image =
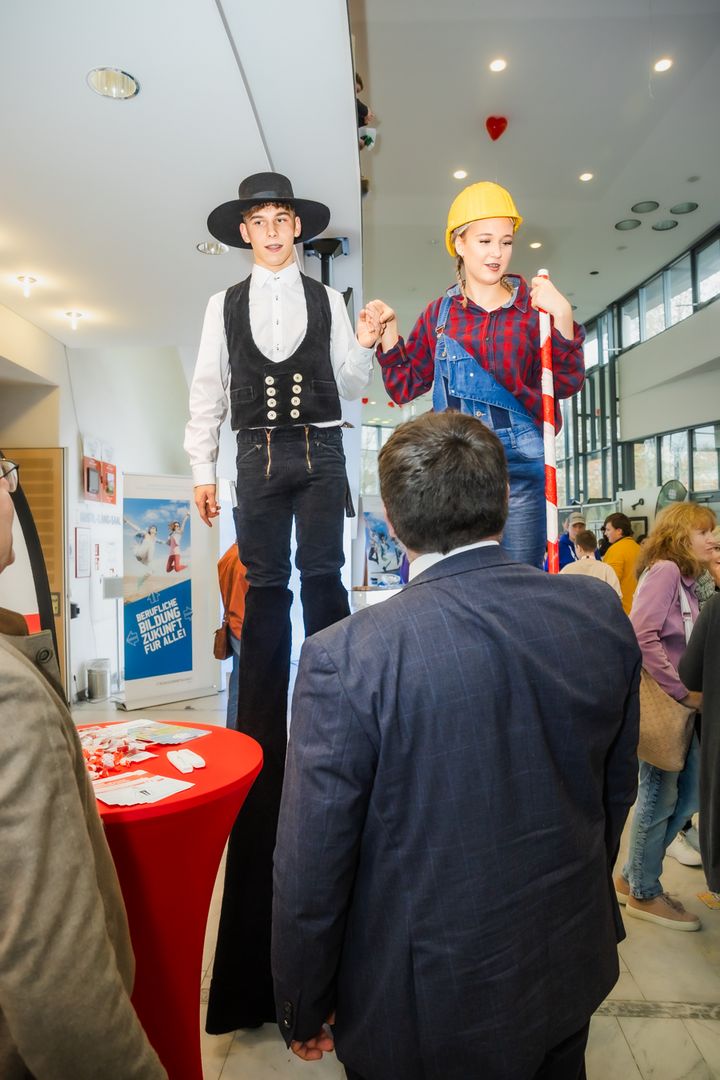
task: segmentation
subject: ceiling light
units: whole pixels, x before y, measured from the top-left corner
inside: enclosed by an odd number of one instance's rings
[[[590,172],[585,172],[579,175],[579,180],[583,182],[589,182],[594,178],[594,174]]]
[[[683,202],[675,205],[670,208],[670,213],[677,215],[687,214],[693,212],[698,209],[698,204],[694,202]]]
[[[30,298],[32,287],[37,283],[37,279],[29,275],[18,275],[17,280],[23,289],[23,294],[25,298]]]
[[[489,67],[491,71],[495,72],[499,72],[505,70],[507,66],[507,62],[502,58],[496,58],[490,63]]]
[[[641,223],[638,219],[624,219],[615,224],[615,229],[621,231],[629,231],[640,227]]]
[[[672,67],[673,63],[672,59],[668,57],[665,57],[658,60],[654,65],[654,70],[657,72],[664,72],[668,70]]]
[[[533,242],[529,245],[531,249],[538,249],[542,247],[542,243],[540,242]]]
[[[656,222],[651,226],[654,231],[668,231],[678,226],[679,223],[675,220],[666,219]]]
[[[453,177],[458,180],[465,179],[468,175],[467,171],[463,169],[458,169],[453,173]]]
[[[372,400],[368,402],[370,403],[368,404],[372,405],[376,405],[376,401]]]
[[[92,69],[88,74],[86,80],[91,89],[99,95],[118,100],[130,99],[138,95],[140,88],[138,81],[130,74],[119,69],[106,67]]]
[[[645,200],[647,201],[642,201],[635,204],[630,208],[633,213],[646,213],[654,211],[659,208],[659,202],[652,200]]]
[[[72,331],[77,329],[78,321],[83,317],[82,313],[75,311],[70,311],[65,313],[66,318],[70,319]]]
[[[228,252],[229,247],[223,243],[215,240],[211,241],[206,241],[196,245],[197,250],[202,253],[212,255],[220,255]]]

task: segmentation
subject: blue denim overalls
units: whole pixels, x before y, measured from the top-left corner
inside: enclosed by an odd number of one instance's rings
[[[444,333],[452,299],[460,293],[459,286],[455,286],[446,293],[441,303],[436,330],[435,371],[433,389],[433,409],[439,412],[451,409],[476,416],[497,435],[504,447],[509,471],[510,495],[508,520],[503,535],[503,547],[512,558],[541,568],[545,551],[546,535],[546,518],[544,488],[544,454],[542,434],[531,414],[509,391],[504,388],[455,340]]]

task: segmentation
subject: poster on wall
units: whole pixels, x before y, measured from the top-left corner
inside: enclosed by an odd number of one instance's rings
[[[214,692],[216,679],[209,647],[210,634],[203,613],[207,567],[214,569],[216,555],[207,556],[208,539],[192,523],[190,478],[126,476],[124,480],[123,519],[123,624],[126,709]],[[199,626],[202,637],[200,641],[194,640]],[[201,567],[194,566],[199,552]]]
[[[407,563],[403,548],[390,533],[387,523],[381,510],[368,507],[369,500],[365,500],[363,515],[365,527],[367,582],[368,586],[396,587],[407,581]]]

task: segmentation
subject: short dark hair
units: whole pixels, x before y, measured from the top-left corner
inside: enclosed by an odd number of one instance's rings
[[[625,514],[617,512],[610,515],[605,519],[604,526],[609,524],[615,529],[621,530],[624,537],[633,537],[633,531],[631,523],[629,519]]]
[[[258,211],[267,207],[275,207],[289,212],[296,217],[296,212],[293,206],[288,203],[270,200],[257,203],[248,209],[242,212],[242,216],[243,222],[247,223],[247,220]]]
[[[597,546],[597,539],[595,533],[590,530],[586,529],[576,535],[574,542],[576,547],[580,547],[584,551],[594,551]]]
[[[501,534],[508,511],[508,476],[504,450],[498,438],[478,420],[466,414],[448,411],[440,413],[428,413],[400,425],[380,451],[378,458],[381,495],[389,518],[401,542],[413,552],[448,552],[455,548]]]

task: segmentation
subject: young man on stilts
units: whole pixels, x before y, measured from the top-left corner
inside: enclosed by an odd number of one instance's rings
[[[230,406],[232,428],[237,432],[237,506],[234,511],[239,553],[249,581],[240,651],[238,729],[259,740],[264,750],[264,766],[233,829],[228,850],[225,885],[206,1026],[214,1034],[276,1021],[270,962],[272,859],[285,760],[287,701],[291,647],[290,536],[294,519],[305,631],[308,636],[349,614],[348,598],[340,576],[347,488],[340,398],[357,399],[371,380],[372,353],[381,329],[373,316],[361,311],[354,336],[342,295],[299,272],[293,246],[326,230],[331,212],[322,203],[296,198],[287,176],[264,172],[246,178],[239,186],[239,198],[215,208],[208,220],[209,232],[224,244],[253,250],[254,264],[250,277],[209,300],[190,395],[190,415],[185,442],[193,470],[195,503],[206,525],[218,514],[215,470],[220,426]]]
[[[448,253],[456,259],[457,284],[425,308],[406,342],[400,337],[395,312],[380,300],[367,305],[384,326],[378,357],[388,395],[401,405],[433,389],[433,411],[452,409],[476,416],[498,436],[506,452],[510,482],[509,513],[502,544],[515,559],[541,567],[546,543],[542,399],[538,308],[542,308],[553,317],[552,346],[557,432],[562,424],[558,400],[576,394],[584,382],[583,328],[573,322],[571,304],[547,278],[533,277],[530,288],[521,277],[507,274],[515,234],[522,221],[509,192],[493,182],[479,182],[464,189],[450,206],[445,237]]]

